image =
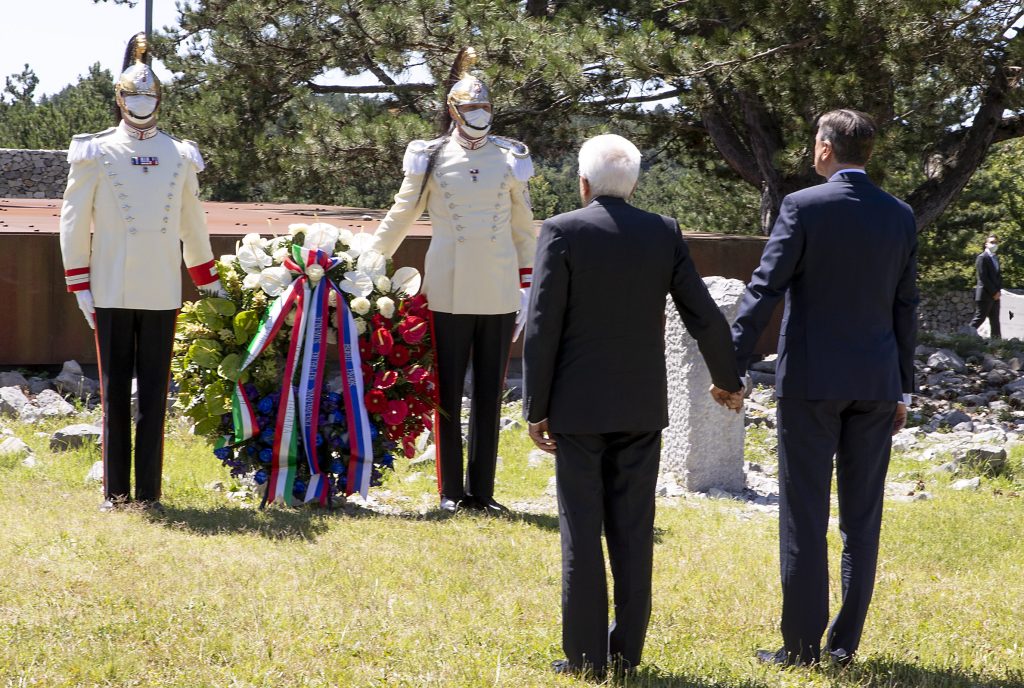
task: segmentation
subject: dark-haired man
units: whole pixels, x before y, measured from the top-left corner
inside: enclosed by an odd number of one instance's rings
[[[854,110],[836,110],[819,118],[814,146],[814,168],[829,182],[785,196],[770,239],[740,305],[732,333],[740,370],[746,370],[759,336],[781,298],[785,299],[777,375],[780,501],[780,556],[783,602],[781,627],[784,644],[778,652],[758,651],[760,661],[782,664],[808,664],[821,660],[821,637],[828,623],[828,574],[826,537],[834,456],[837,475],[840,531],[842,536],[842,605],[828,629],[825,647],[838,662],[847,663],[858,648],[874,584],[885,478],[890,455],[891,434],[903,427],[912,386],[916,323],[916,224],[910,207],[876,187],[865,172],[877,130],[870,117]]]
[[[975,289],[975,297],[976,309],[974,318],[970,324],[972,328],[977,328],[988,318],[990,325],[990,339],[1001,339],[1000,318],[1000,300],[1002,283],[999,263],[996,254],[998,243],[996,235],[992,234],[986,238],[984,251],[977,256],[976,265],[977,283]]]

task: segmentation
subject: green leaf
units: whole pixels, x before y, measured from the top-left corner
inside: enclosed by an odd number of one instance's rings
[[[212,302],[219,299],[209,298],[197,302],[195,312],[196,316],[201,323],[211,330],[218,331],[224,327],[225,323],[217,308]]]
[[[253,310],[246,310],[238,313],[233,320],[233,325],[236,342],[243,345],[247,344],[251,338],[256,332],[259,326],[259,316],[257,312]]]
[[[210,297],[202,301],[214,309],[216,313],[222,316],[227,317],[233,316],[237,310],[235,303],[231,300],[218,297]]]
[[[220,425],[220,417],[210,417],[204,418],[196,423],[193,429],[194,435],[206,436],[219,433]]]
[[[222,346],[218,341],[209,339],[198,339],[190,346],[188,355],[191,361],[202,367],[210,369],[217,369],[222,359]]]
[[[237,382],[242,374],[241,367],[243,360],[241,355],[237,353],[232,353],[224,357],[218,367],[218,374],[222,377],[233,382]]]

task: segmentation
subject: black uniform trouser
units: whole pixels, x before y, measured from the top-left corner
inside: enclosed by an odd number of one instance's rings
[[[130,494],[130,478],[132,459],[132,444],[131,389],[133,374],[137,379],[138,413],[135,429],[135,499],[146,501],[160,499],[166,406],[172,350],[177,310],[144,310],[96,308],[96,332],[103,414],[103,437],[104,491],[107,499],[127,499]]]
[[[439,492],[452,500],[468,495],[484,499],[493,497],[498,444],[501,399],[515,321],[515,313],[490,315],[454,314],[433,312],[433,321],[440,410],[436,423],[436,459]],[[466,477],[463,485],[461,418],[462,395],[467,368],[471,357],[473,369]]]
[[[778,402],[780,509],[780,564],[783,599],[781,631],[789,657],[810,663],[820,659],[821,641],[828,619],[829,594],[826,533],[828,528],[833,461],[835,457],[839,512],[839,527],[843,543],[841,559],[842,604],[827,633],[826,648],[857,651],[874,587],[883,504],[884,485],[890,457],[891,435],[896,409],[896,401],[807,400],[781,397]]]
[[[640,662],[651,611],[652,568],[653,562],[655,498],[662,431],[637,433],[553,434],[557,444],[556,475],[562,554],[562,640],[567,659],[576,668],[589,667],[598,672],[604,671],[608,654],[632,667]],[[606,538],[614,585],[614,620],[609,630],[606,578],[601,542],[602,527]]]
[[[976,307],[975,314],[970,324],[972,328],[977,328],[988,318],[990,326],[990,339],[1001,339],[1000,316],[1000,301],[987,296],[986,298],[975,301]]]

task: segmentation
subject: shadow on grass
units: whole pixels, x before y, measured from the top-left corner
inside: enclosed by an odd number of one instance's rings
[[[340,519],[387,519],[430,522],[457,519],[501,520],[521,523],[545,530],[559,532],[558,516],[543,514],[514,512],[501,516],[492,516],[470,512],[449,513],[436,509],[424,513],[412,512],[385,513],[354,504],[348,504],[331,510],[306,507],[290,509],[273,507],[265,509],[242,509],[226,505],[210,508],[180,507],[165,505],[165,513],[161,515],[153,514],[148,517],[153,521],[201,535],[233,533],[246,533],[259,535],[271,539],[295,539],[314,540],[328,529],[332,521]]]
[[[684,673],[672,673],[650,667],[641,667],[635,674],[622,678],[609,680],[602,686],[620,686],[624,688],[768,688],[769,684],[763,681],[754,679],[741,679],[722,681],[689,675]]]
[[[988,688],[1021,688],[1024,684],[1024,674],[1019,674],[1005,678],[998,678],[960,667],[941,667],[916,665],[900,660],[878,657],[855,662],[845,670],[835,668],[825,669],[827,673],[837,679],[836,685],[865,686],[884,686],[888,688],[973,688],[981,686]]]

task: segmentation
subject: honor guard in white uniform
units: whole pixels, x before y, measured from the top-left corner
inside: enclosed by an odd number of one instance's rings
[[[488,89],[482,81],[466,71],[475,59],[472,49],[464,49],[457,59],[452,74],[460,77],[448,92],[447,107],[453,122],[448,134],[432,141],[413,141],[407,147],[403,165],[405,177],[391,209],[376,231],[377,249],[390,258],[424,209],[430,214],[433,235],[425,259],[423,290],[432,311],[440,408],[434,427],[441,509],[448,511],[461,507],[496,512],[505,510],[493,497],[501,397],[511,342],[525,318],[536,240],[527,185],[534,169],[526,145],[510,139],[489,135],[492,115]],[[466,370],[471,359],[473,372],[466,477],[463,483],[461,403]]]
[[[147,47],[144,34],[137,34],[130,43],[125,68],[114,88],[122,120],[118,125],[99,133],[74,136],[68,153],[70,169],[61,215],[61,247],[68,291],[74,293],[90,327],[96,330],[103,413],[104,512],[130,499],[132,454],[131,382],[137,377],[138,419],[135,429],[135,499],[159,510],[167,386],[177,312],[181,305],[181,266],[182,256],[197,287],[222,295],[198,191],[197,174],[204,166],[196,144],[176,139],[155,127],[161,94],[159,82],[145,61]]]

